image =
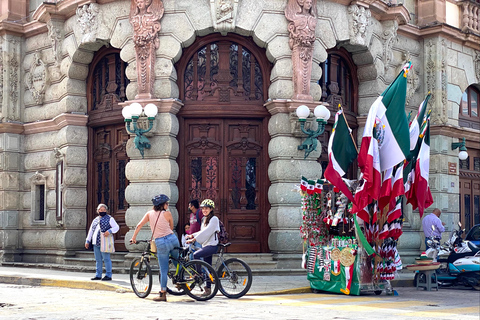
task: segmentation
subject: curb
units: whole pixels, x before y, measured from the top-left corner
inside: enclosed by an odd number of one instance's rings
[[[301,288],[297,288],[281,290],[266,292],[252,293],[248,293],[245,295],[256,295],[254,296],[261,295],[275,295],[292,294],[311,293],[312,293],[312,291],[311,287],[299,287]]]
[[[118,293],[132,292],[132,290],[127,289],[124,287],[115,284],[98,282],[90,282],[79,280],[65,280],[55,279],[35,278],[16,276],[0,276],[0,283],[20,285],[35,286],[42,286],[59,287],[77,289],[96,290],[111,291],[120,292]]]

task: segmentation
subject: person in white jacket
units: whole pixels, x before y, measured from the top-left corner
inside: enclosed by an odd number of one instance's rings
[[[204,261],[211,265],[213,256],[217,252],[218,246],[217,248],[218,241],[217,232],[220,232],[219,219],[214,214],[214,209],[215,205],[213,201],[209,199],[205,199],[200,205],[203,215],[200,231],[187,236],[187,243],[195,243],[197,240],[202,246],[202,248],[194,252],[193,259],[198,259],[203,258]],[[208,281],[203,295],[208,296],[211,294],[211,285]]]
[[[93,220],[88,233],[85,244],[85,248],[88,249],[90,244],[93,244],[94,254],[96,262],[96,275],[90,280],[98,280],[107,281],[112,280],[112,263],[110,253],[106,252],[101,252],[100,247],[100,234],[103,233],[106,237],[119,231],[119,226],[113,217],[107,214],[108,208],[105,204],[99,204],[97,207],[97,213],[100,215]],[[105,265],[106,272],[105,277],[101,278],[103,269],[103,262]]]

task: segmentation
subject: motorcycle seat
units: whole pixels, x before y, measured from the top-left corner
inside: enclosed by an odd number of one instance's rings
[[[469,241],[468,243],[467,241],[467,244],[470,249],[474,253],[478,252],[480,249],[480,247],[477,246],[473,243]]]

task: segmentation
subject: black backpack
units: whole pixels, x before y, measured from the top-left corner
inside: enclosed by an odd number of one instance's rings
[[[225,244],[229,243],[229,235],[225,228],[225,227],[222,221],[220,219],[219,221],[219,225],[220,231],[217,232],[216,235],[219,243],[221,244]]]

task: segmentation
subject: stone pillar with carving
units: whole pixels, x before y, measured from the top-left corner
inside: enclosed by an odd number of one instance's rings
[[[312,62],[315,37],[315,30],[317,22],[316,0],[289,0],[285,12],[285,16],[289,22],[288,26],[289,36],[289,45],[292,52],[293,75],[294,89],[294,94],[293,99],[298,100],[313,101],[310,91],[310,86],[312,67]]]
[[[153,98],[153,87],[155,79],[155,63],[156,57],[155,53],[159,46],[159,41],[158,34],[161,28],[160,21],[164,13],[164,8],[162,0],[131,0],[130,21],[134,29],[133,40],[136,52],[137,68],[137,77],[138,93],[135,99],[149,99]]]

